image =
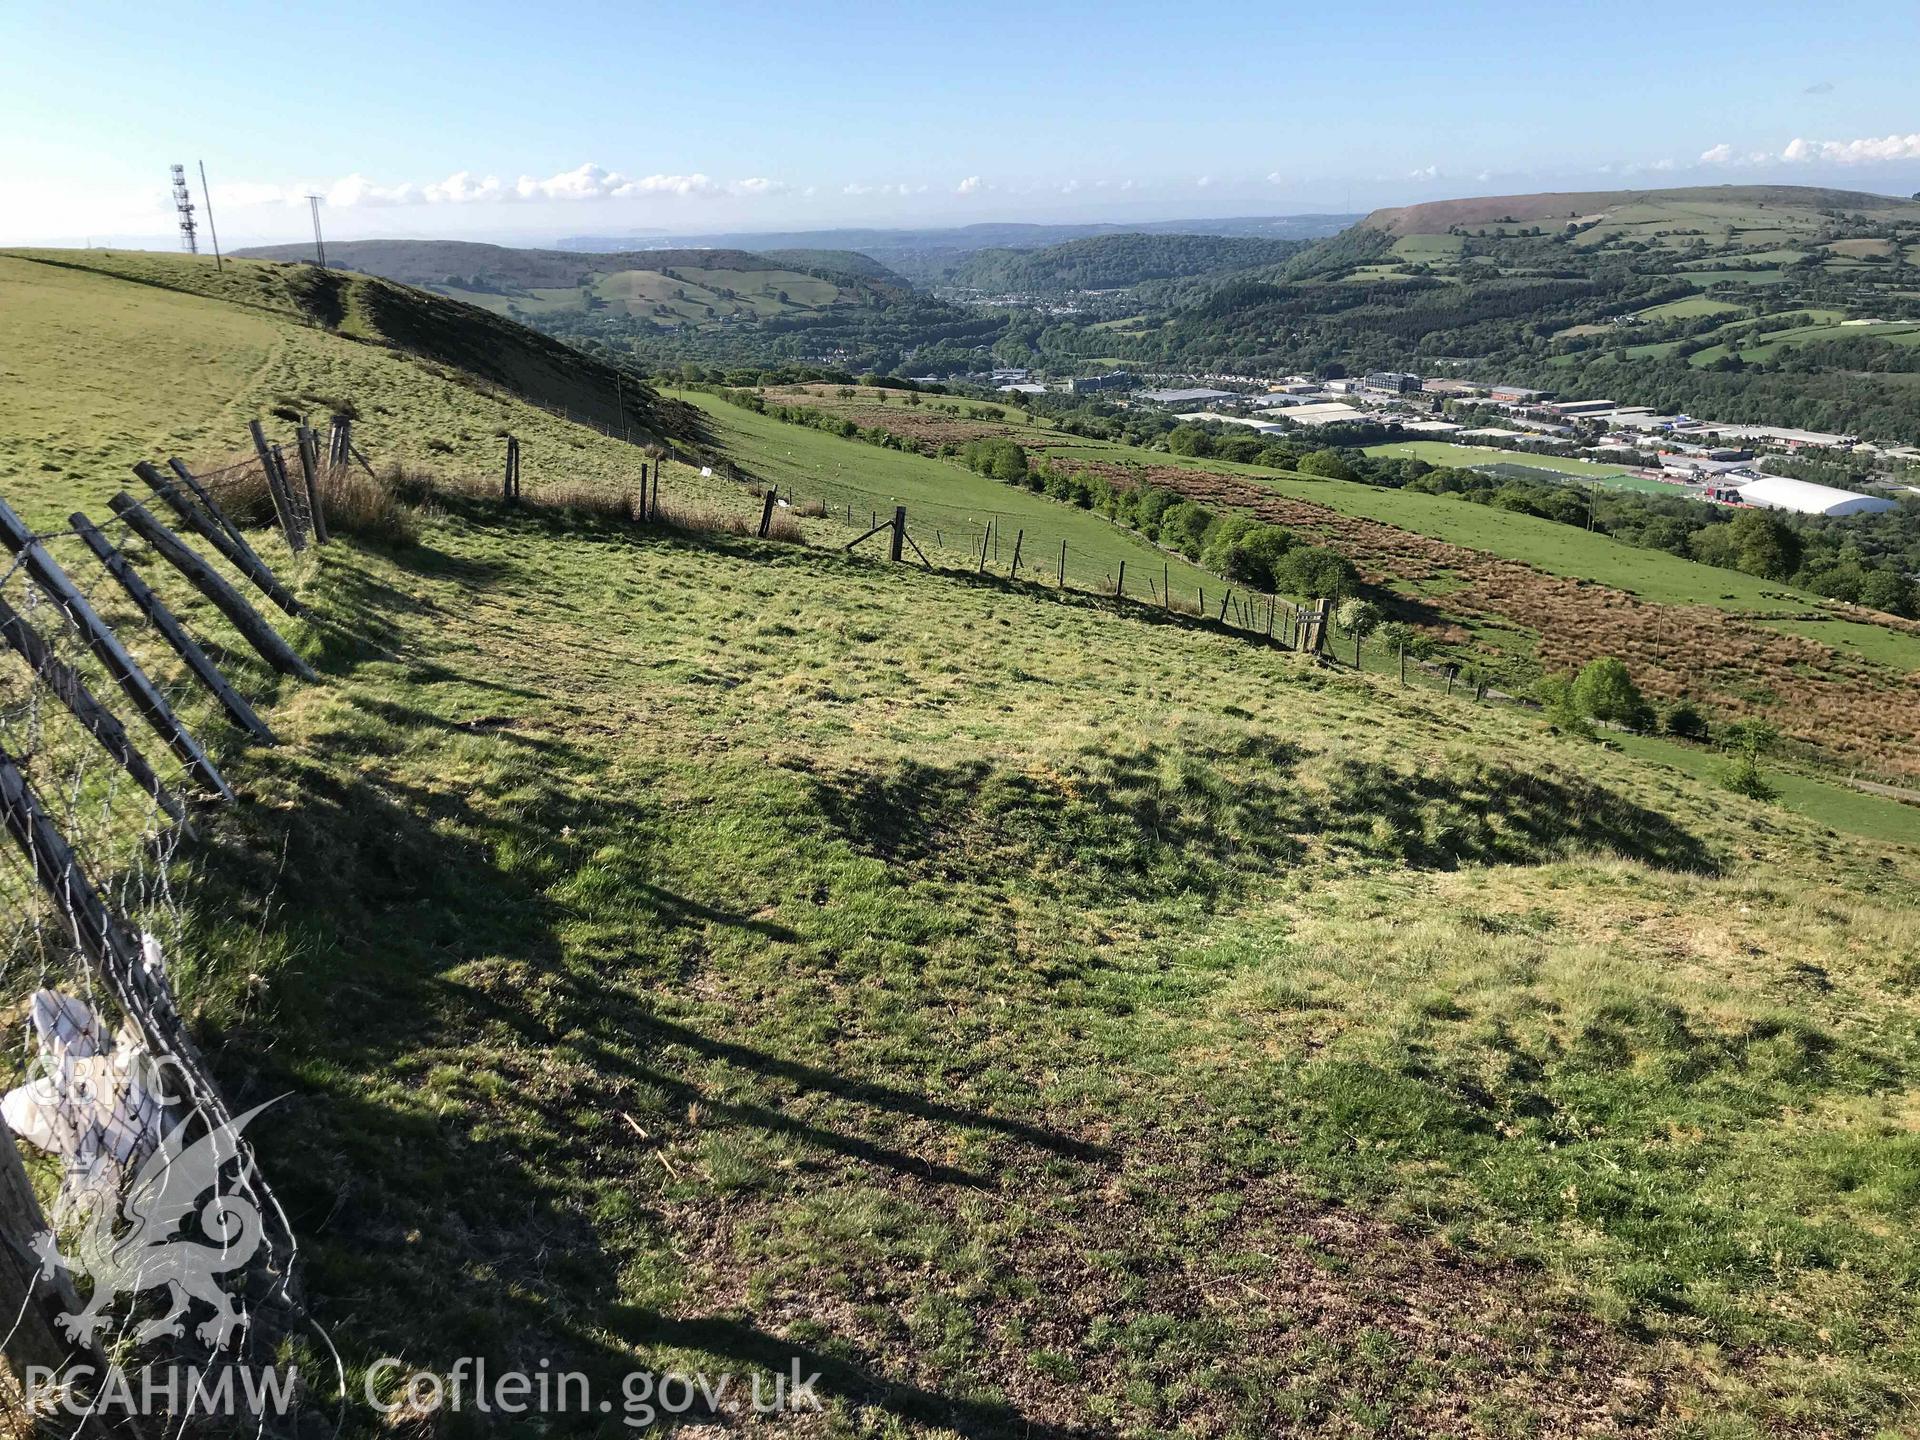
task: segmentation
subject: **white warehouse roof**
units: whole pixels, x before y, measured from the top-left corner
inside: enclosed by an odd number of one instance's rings
[[[1839,516],[1886,511],[1896,507],[1895,501],[1777,475],[1767,475],[1743,485],[1739,491],[1741,501],[1747,504],[1814,515]]]

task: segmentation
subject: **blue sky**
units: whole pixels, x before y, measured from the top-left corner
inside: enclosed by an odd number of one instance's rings
[[[305,192],[325,194],[328,233],[540,240],[568,234],[1273,214],[1530,190],[1777,180],[1906,193],[1920,190],[1919,6],[1876,4],[1693,3],[1529,6],[1483,2],[1266,7],[1047,3],[996,6],[709,3],[704,4],[300,3],[48,4],[13,0],[0,7],[0,242],[167,239],[166,165],[205,159],[226,244],[306,234]]]

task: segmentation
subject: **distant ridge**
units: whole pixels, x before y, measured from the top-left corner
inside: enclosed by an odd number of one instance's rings
[[[1357,228],[1381,230],[1396,236],[1447,233],[1453,226],[1479,226],[1509,222],[1528,223],[1589,217],[1630,204],[1708,202],[1786,206],[1799,209],[1839,209],[1872,210],[1897,208],[1911,203],[1906,197],[1815,187],[1776,185],[1729,185],[1719,186],[1580,192],[1562,192],[1456,199],[1375,210],[1360,221]]]

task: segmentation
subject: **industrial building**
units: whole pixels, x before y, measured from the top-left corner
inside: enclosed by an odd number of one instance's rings
[[[1422,388],[1421,377],[1410,373],[1381,371],[1368,373],[1363,382],[1368,389],[1397,394],[1419,393]]]
[[[1784,476],[1766,475],[1740,486],[1738,494],[1741,503],[1762,508],[1781,509],[1803,514],[1834,517],[1883,512],[1896,508],[1896,501],[1805,481]]]
[[[1069,380],[1068,389],[1071,394],[1080,395],[1104,391],[1130,389],[1137,378],[1128,372],[1110,372],[1102,375],[1075,377]]]
[[[1135,398],[1148,403],[1166,406],[1182,405],[1201,406],[1216,404],[1231,404],[1241,402],[1245,397],[1239,393],[1207,388],[1149,390],[1138,392]]]

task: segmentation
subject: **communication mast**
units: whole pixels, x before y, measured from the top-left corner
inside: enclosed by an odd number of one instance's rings
[[[176,163],[171,166],[172,190],[175,207],[179,218],[179,228],[183,249],[190,254],[197,254],[197,227],[195,219],[195,208],[182,164]]]

